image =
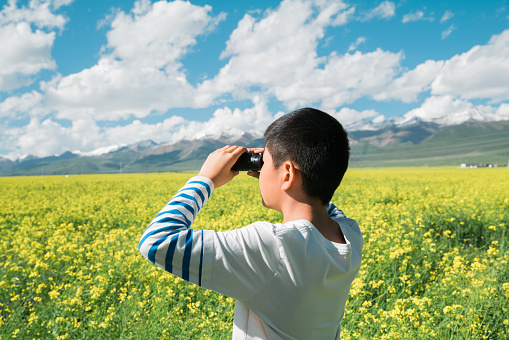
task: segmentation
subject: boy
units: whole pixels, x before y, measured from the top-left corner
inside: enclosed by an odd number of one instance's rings
[[[363,242],[360,230],[355,220],[348,219],[330,201],[348,166],[349,145],[346,133],[338,121],[322,111],[306,108],[284,115],[269,126],[265,133],[266,149],[248,149],[236,146],[226,146],[211,153],[203,165],[198,176],[190,179],[154,219],[141,238],[139,248],[142,254],[153,263],[186,280],[236,299],[234,315],[233,339],[340,339],[340,325],[351,284],[360,269]],[[192,222],[215,188],[225,184],[239,173],[230,169],[243,152],[263,152],[264,163],[260,172],[249,171],[249,175],[258,178],[263,205],[281,212],[284,218],[283,223],[256,222],[243,228],[222,232],[189,229]]]

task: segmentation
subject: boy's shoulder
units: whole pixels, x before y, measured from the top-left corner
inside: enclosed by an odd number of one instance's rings
[[[278,241],[277,236],[278,224],[274,224],[266,221],[257,221],[248,225],[235,229],[224,231],[215,232],[219,238],[236,242],[244,243],[250,247],[256,248],[257,247],[274,247]]]
[[[254,233],[260,235],[280,236],[287,233],[300,230],[308,229],[312,226],[308,221],[304,220],[292,221],[285,224],[281,223],[273,223],[260,220],[243,227],[235,230],[242,231],[245,233]],[[346,229],[362,237],[362,233],[356,220],[351,218],[346,217],[343,211],[332,205],[333,208],[330,211],[330,217],[340,225],[342,230]]]
[[[330,217],[334,220],[342,227],[342,231],[344,232],[344,227],[351,231],[360,236],[362,236],[362,234],[358,224],[356,220],[347,217],[342,210],[341,210],[331,202],[327,206],[328,213]]]
[[[263,249],[269,248],[274,251],[285,243],[295,243],[290,239],[295,239],[294,241],[306,243],[306,238],[312,234],[320,238],[320,233],[308,220],[298,220],[285,223],[273,223],[265,221],[257,221],[243,227],[227,231],[217,232],[221,239],[237,242],[245,243],[247,247],[252,249],[259,248]],[[346,238],[354,244],[362,243],[362,234],[358,224],[355,219],[347,218],[341,211],[341,214],[336,214],[330,217],[337,222]]]
[[[332,217],[341,227],[341,228],[343,232],[345,228],[362,237],[362,233],[358,224],[356,220],[343,216],[341,217]]]

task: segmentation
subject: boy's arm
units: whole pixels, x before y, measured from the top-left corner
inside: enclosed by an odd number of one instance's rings
[[[207,177],[193,177],[186,184],[155,217],[143,234],[139,243],[139,251],[150,261],[167,271],[201,286],[203,258],[202,253],[203,231],[197,231],[189,228],[195,219],[198,212],[206,202],[214,189],[214,183]]]
[[[343,212],[343,211],[339,209],[331,202],[327,205],[327,209],[328,215],[332,218],[337,217],[341,217],[345,218],[346,217]]]
[[[226,146],[211,153],[204,163],[198,176],[190,179],[186,184],[156,216],[141,237],[139,244],[139,250],[148,260],[169,272],[174,274],[194,283],[201,285],[201,281],[203,261],[203,243],[204,235],[203,231],[196,231],[190,228],[199,211],[207,201],[214,189],[226,183],[235,177],[239,172],[230,169],[236,161],[247,149],[242,147],[234,146]]]
[[[218,156],[219,152],[209,156],[200,173],[204,173],[214,178],[216,182],[207,177],[199,176],[191,178],[186,184],[156,216],[143,234],[139,243],[139,250],[148,260],[169,272],[186,280],[235,298],[245,299],[253,295],[258,290],[272,277],[279,260],[279,249],[270,226],[265,227],[263,232],[253,226],[224,232],[217,232],[210,230],[194,230],[190,228],[199,211],[209,198],[217,183],[222,184],[234,175],[223,174],[226,171],[214,169],[219,163],[229,171],[231,167],[228,155]],[[214,266],[213,279],[211,270]]]
[[[327,209],[328,213],[331,218],[338,218],[347,220],[349,221],[342,225],[348,226],[348,229],[342,229],[343,233],[345,237],[348,241],[353,241],[354,238],[356,238],[358,243],[356,244],[360,244],[360,248],[355,251],[362,251],[362,247],[363,243],[362,238],[362,234],[360,228],[358,224],[355,220],[349,219],[346,217],[342,210],[338,209],[332,202],[327,205]],[[353,233],[348,232],[350,229]]]

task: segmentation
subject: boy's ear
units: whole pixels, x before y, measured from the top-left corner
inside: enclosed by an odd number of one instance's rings
[[[296,173],[297,169],[293,163],[293,162],[289,161],[285,161],[281,166],[281,167],[283,171],[283,179],[281,189],[284,191],[288,190],[293,184],[296,180]]]

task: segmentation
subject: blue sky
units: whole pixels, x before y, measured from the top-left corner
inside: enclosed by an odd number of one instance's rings
[[[509,5],[507,1],[341,1],[335,0],[233,1],[96,1],[50,0],[46,1],[0,1],[0,156],[14,159],[27,154],[43,156],[78,150],[85,152],[116,144],[131,144],[144,139],[166,142],[244,131],[259,133],[278,116],[302,106],[313,106],[329,112],[348,127],[364,119],[379,121],[395,116],[414,117],[431,120],[474,108],[496,119],[509,119]]]

